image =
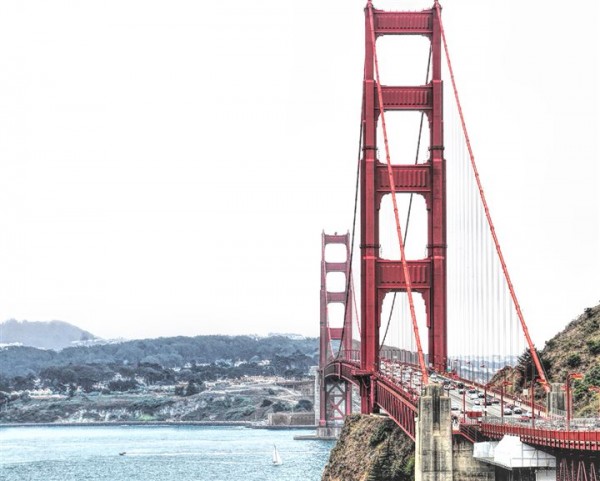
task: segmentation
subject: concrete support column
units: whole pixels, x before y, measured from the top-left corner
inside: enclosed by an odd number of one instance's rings
[[[450,398],[444,394],[442,387],[438,385],[430,385],[425,388],[425,393],[419,398],[419,408],[416,429],[415,476],[416,481],[453,481],[453,455],[451,421],[451,405]]]
[[[566,404],[565,391],[562,390],[563,384],[559,383],[551,383],[551,391],[547,395],[547,399],[548,413],[556,415],[564,415],[566,408]]]

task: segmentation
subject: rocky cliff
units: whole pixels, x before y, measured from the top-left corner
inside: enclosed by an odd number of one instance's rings
[[[412,481],[414,477],[414,444],[394,422],[387,417],[378,415],[354,415],[347,417],[339,439],[331,452],[329,460],[322,477],[322,481]]]

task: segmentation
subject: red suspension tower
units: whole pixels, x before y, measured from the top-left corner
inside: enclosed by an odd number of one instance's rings
[[[382,111],[420,111],[426,114],[429,124],[429,158],[426,163],[411,165],[392,165],[392,173],[396,192],[418,194],[424,196],[428,218],[428,239],[426,258],[407,261],[411,290],[423,295],[427,316],[429,362],[436,371],[446,370],[447,359],[446,296],[446,191],[443,128],[441,64],[441,39],[440,24],[435,6],[431,9],[417,12],[399,12],[375,10],[369,1],[366,10],[366,28],[362,128],[361,195],[361,370],[365,375],[379,371],[379,349],[382,302],[387,293],[408,291],[401,260],[387,260],[379,258],[379,213],[382,197],[393,192],[386,165],[377,159],[377,124]],[[373,39],[385,35],[423,35],[431,40],[432,77],[428,85],[412,86],[381,86],[383,105],[379,105],[375,66],[375,55]],[[373,393],[366,381],[361,390],[361,409],[364,414],[375,410]]]
[[[339,353],[346,357],[352,354],[352,285],[350,281],[350,237],[349,233],[342,235],[329,235],[322,232],[321,288],[320,295],[320,341],[319,436],[334,436],[343,424],[345,416],[352,413],[352,388],[351,384],[338,378],[332,377],[325,378],[324,369]],[[327,274],[332,272],[343,273],[345,277],[345,289],[340,292],[332,292],[327,289]],[[344,317],[342,326],[331,327],[329,323],[328,306],[333,303],[340,303],[343,307]],[[345,247],[346,256],[345,261],[337,262],[328,262],[326,258],[326,245],[340,244]]]

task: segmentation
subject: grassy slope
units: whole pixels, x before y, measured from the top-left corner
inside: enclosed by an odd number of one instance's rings
[[[545,347],[540,353],[549,366],[548,374],[551,381],[564,383],[568,373],[580,373],[584,375],[583,381],[574,381],[575,401],[575,407],[576,415],[591,415],[598,412],[598,394],[589,391],[588,388],[593,385],[600,386],[600,305],[587,309],[582,314],[567,325],[565,329],[547,342]]]
[[[600,386],[600,305],[590,308],[586,308],[582,314],[568,324],[565,329],[550,339],[539,353],[543,363],[546,367],[546,373],[550,382],[564,384],[568,373],[580,373],[585,377],[579,381],[573,381],[575,416],[589,416],[597,414],[600,401],[600,395],[589,390],[590,386]],[[515,368],[507,367],[497,373],[491,383],[498,383],[504,379],[512,384],[506,388],[508,392],[516,392],[527,391],[530,386],[530,380],[531,362],[528,355],[523,364]],[[546,396],[539,384],[536,388],[536,398],[541,400]]]

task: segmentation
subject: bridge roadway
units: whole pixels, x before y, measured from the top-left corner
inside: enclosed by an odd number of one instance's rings
[[[573,420],[568,427],[564,418],[549,417],[535,404],[535,419],[531,419],[531,409],[529,405],[525,408],[507,396],[503,406],[497,392],[490,392],[489,397],[491,404],[483,406],[485,399],[480,394],[485,395],[481,387],[461,381],[464,385],[465,392],[459,392],[458,387],[446,390],[451,399],[454,422],[453,431],[466,437],[473,442],[489,439],[500,439],[506,434],[519,436],[523,442],[539,447],[578,451],[583,453],[600,452],[600,418]],[[337,360],[330,363],[325,370],[325,376],[335,376],[359,386],[366,381],[374,383],[376,403],[414,440],[415,436],[415,418],[422,385],[420,372],[416,367],[384,359],[381,362],[380,372],[371,376],[361,371],[355,354],[348,360]],[[457,383],[457,380],[434,374],[431,381],[445,383]],[[503,415],[502,408],[509,409],[507,405],[514,405],[522,410],[521,414],[506,411]],[[474,389],[477,393],[468,393]]]

